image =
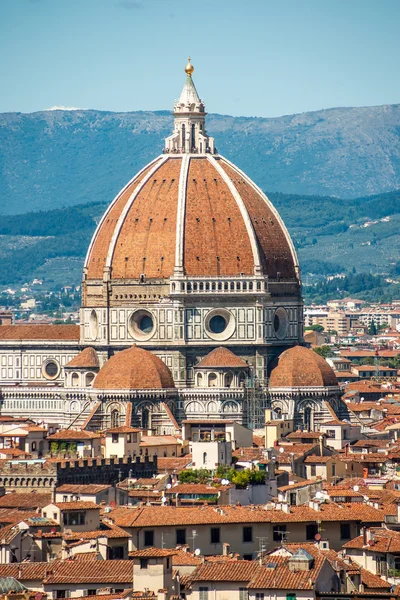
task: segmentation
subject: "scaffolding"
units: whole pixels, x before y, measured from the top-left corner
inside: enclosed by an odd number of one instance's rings
[[[244,412],[244,422],[245,426],[253,430],[263,428],[265,423],[265,412],[270,404],[268,393],[268,381],[265,379],[258,379],[250,375],[246,380],[244,384],[244,401],[246,408]]]

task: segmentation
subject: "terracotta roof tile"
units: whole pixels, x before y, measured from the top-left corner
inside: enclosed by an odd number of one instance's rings
[[[171,372],[161,359],[151,352],[138,347],[134,345],[131,348],[115,353],[100,370],[94,381],[93,387],[97,389],[173,389],[175,386]]]
[[[87,368],[95,369],[99,367],[99,361],[96,350],[91,347],[88,347],[83,350],[76,356],[70,361],[66,365],[66,367]]]
[[[318,556],[315,557],[310,569],[304,570],[293,571],[289,569],[288,564],[291,558],[277,556],[273,556],[273,562],[276,566],[272,568],[261,567],[256,573],[249,585],[249,589],[261,589],[310,590],[314,589],[316,581],[326,560],[324,557]]]
[[[43,493],[31,492],[23,493],[17,492],[15,493],[10,493],[6,494],[0,498],[0,508],[7,508],[28,509],[33,510],[39,507],[40,508],[47,505],[51,502],[52,497],[52,493]]]
[[[101,509],[101,506],[94,503],[95,502],[83,501],[73,501],[69,502],[58,502],[54,504],[62,511],[89,510],[97,510]]]
[[[147,278],[169,278],[173,273],[175,262],[178,196],[182,157],[169,156],[165,162],[155,162],[143,173],[132,180],[109,208],[95,236],[88,255],[88,279],[102,279],[105,262],[116,227],[125,207],[127,211],[117,236],[111,264],[111,276],[116,279],[130,278],[138,279],[143,272]],[[254,260],[252,246],[244,219],[235,197],[225,180],[213,163],[203,156],[192,156],[189,165],[186,189],[183,260],[185,274],[189,276],[234,276],[243,273],[247,275],[254,275]],[[254,185],[235,168],[228,165],[223,158],[217,157],[217,163],[231,180],[250,217],[260,255],[262,272],[272,278],[278,277],[296,279],[295,267],[288,234],[270,203]],[[128,201],[141,181],[144,185],[128,208]],[[144,178],[155,163],[160,167],[144,183]]]
[[[174,436],[170,435],[156,435],[152,436],[142,436],[140,444],[141,447],[148,447],[152,446],[154,447],[158,446],[171,445],[179,445],[180,443],[178,439]]]
[[[22,510],[6,508],[0,508],[0,524],[4,524],[17,523],[24,520],[24,521],[30,518],[38,516],[36,510]]]
[[[90,431],[82,430],[77,430],[68,429],[64,430],[61,430],[47,437],[48,440],[80,440],[99,439],[100,435]]]
[[[269,381],[269,388],[296,387],[313,387],[338,386],[338,382],[333,370],[325,360],[325,359],[312,350],[302,346],[295,346],[283,352],[280,356],[278,365],[272,370]]]
[[[110,484],[64,484],[56,488],[56,493],[86,494],[90,495],[99,493],[112,487]]]
[[[118,236],[111,265],[113,278],[139,278],[143,272],[147,278],[169,278],[173,273],[175,261],[176,223],[181,159],[177,158],[169,158],[143,186],[127,213]],[[99,254],[100,262],[107,255],[108,246],[103,246]]]
[[[234,167],[229,165],[221,158],[218,162],[231,179],[242,199],[252,223],[256,236],[260,252],[261,266],[264,274],[275,279],[279,276],[283,278],[296,279],[295,267],[285,227],[278,219],[272,207],[249,180],[245,179],[241,173]],[[230,260],[232,260],[232,249],[235,245],[230,245],[229,249],[231,253]],[[223,206],[224,214],[229,214]]]
[[[85,430],[94,416],[102,405],[101,401],[95,403],[89,414],[83,423],[81,427],[82,430]],[[130,402],[127,407],[131,406]]]
[[[332,458],[332,456],[320,456],[310,455],[305,458],[304,463],[307,464],[323,464],[329,462]]]
[[[29,325],[13,325],[0,327],[0,339],[5,340],[64,340],[79,341],[80,335],[80,329],[79,325],[37,325],[31,324]]]
[[[227,561],[225,564],[209,562],[205,563],[197,568],[191,575],[192,581],[219,581],[242,582],[250,582],[256,572],[259,571],[260,566],[257,561],[236,560],[234,561]]]
[[[68,559],[70,560],[58,561],[54,565],[50,572],[44,579],[44,583],[49,584],[60,584],[71,583],[75,584],[84,583],[116,583],[123,584],[132,583],[132,563],[128,560],[107,560],[89,561]]]
[[[244,368],[248,369],[249,365],[242,359],[226,347],[217,347],[204,357],[200,361],[195,367],[198,368]]]
[[[9,544],[20,531],[21,530],[17,527],[17,523],[13,524],[11,524],[1,528],[0,533],[0,543],[3,544]]]
[[[367,543],[368,549],[375,552],[383,552],[400,553],[400,532],[395,531],[382,528],[370,528],[370,533],[372,533],[374,539]],[[356,549],[361,549],[365,547],[363,534],[347,542],[343,546],[343,548]]]
[[[173,556],[175,554],[175,550],[171,549],[163,549],[152,547],[144,549],[140,550],[132,551],[129,554],[130,557],[135,558],[160,558]]]
[[[205,506],[198,508],[187,507],[151,506],[126,508],[122,507],[115,508],[108,516],[115,524],[121,527],[151,527],[167,526],[236,523],[261,523],[306,522],[318,520],[331,522],[358,521],[380,524],[384,522],[385,514],[384,510],[374,508],[363,503],[338,504],[331,502],[320,504],[320,510],[315,510],[307,505],[299,506],[291,506],[289,514],[279,509],[265,510],[263,506],[254,508],[250,507],[222,506],[217,507]]]
[[[158,457],[157,462],[157,468],[159,473],[177,473],[186,468],[191,464],[192,460],[192,454],[188,454],[183,457]]]
[[[105,434],[122,433],[137,433],[143,431],[141,430],[142,429],[130,427],[132,426],[121,425],[121,426],[111,428],[104,431]]]
[[[131,538],[130,534],[123,529],[113,524],[107,523],[103,524],[103,529],[97,530],[82,532],[63,533],[61,537],[67,541],[95,539],[99,538],[104,537],[108,539],[112,539]]]
[[[283,492],[296,489],[301,489],[302,487],[306,487],[311,485],[315,485],[319,483],[318,481],[314,480],[306,480],[283,486],[278,487],[279,491]]]
[[[40,562],[24,563],[0,564],[0,577],[13,577],[22,582],[26,580],[37,581],[42,581],[44,578],[48,569],[53,567],[56,563],[56,561],[52,562]]]
[[[92,246],[89,251],[88,262],[88,279],[102,279],[105,262],[110,242],[119,218],[127,202],[134,191],[143,179],[151,167],[150,166],[141,173],[133,178],[125,188],[120,192],[115,200],[108,208],[104,216],[100,226],[96,232],[92,242]]]

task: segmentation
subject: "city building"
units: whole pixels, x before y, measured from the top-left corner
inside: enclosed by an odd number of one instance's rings
[[[282,353],[303,343],[303,305],[298,261],[293,244],[280,216],[263,192],[238,168],[218,153],[213,139],[206,133],[206,112],[193,81],[193,67],[189,61],[182,92],[174,107],[174,131],[165,141],[163,152],[133,177],[109,205],[89,245],[83,271],[80,326],[10,325],[0,328],[0,384],[1,414],[17,414],[65,429],[83,428],[91,432],[107,428],[129,427],[146,429],[161,435],[175,435],[183,419],[231,419],[251,428],[263,428],[268,400],[268,378]],[[341,392],[334,377],[315,386],[311,393],[335,405]],[[295,414],[296,427],[307,413],[293,397],[282,413]],[[307,372],[321,369],[311,354],[304,354],[303,361],[308,361]],[[310,401],[315,413],[322,403]],[[332,321],[331,328],[342,330],[337,321]],[[313,425],[306,416],[305,428]]]

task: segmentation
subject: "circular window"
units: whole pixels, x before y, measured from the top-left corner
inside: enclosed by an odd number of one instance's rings
[[[222,333],[226,328],[227,327],[227,323],[226,319],[222,316],[220,315],[216,315],[210,319],[209,325],[210,329],[213,333],[218,334]]]
[[[275,335],[278,339],[283,339],[286,337],[288,326],[288,316],[287,311],[282,307],[280,307],[276,310],[273,321],[273,324]]]
[[[50,359],[45,362],[42,367],[42,373],[45,378],[51,380],[57,378],[60,372],[60,367],[57,361]]]
[[[149,339],[154,335],[155,331],[155,317],[149,311],[145,310],[136,310],[131,316],[129,320],[128,329],[130,334],[134,339],[139,340],[145,341]]]
[[[147,334],[151,332],[153,328],[153,320],[151,316],[145,315],[140,320],[139,324],[139,328],[143,333]]]
[[[235,319],[232,313],[225,309],[216,309],[209,312],[205,320],[205,329],[208,336],[210,338],[217,341],[221,341],[229,339],[233,334],[235,330]]]
[[[89,318],[89,333],[90,337],[93,341],[97,339],[99,326],[98,322],[98,318],[97,314],[95,310],[92,310],[92,311]]]

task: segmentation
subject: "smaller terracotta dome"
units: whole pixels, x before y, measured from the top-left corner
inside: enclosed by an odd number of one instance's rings
[[[325,359],[312,350],[302,346],[295,346],[285,351],[279,358],[278,365],[272,370],[269,381],[269,389],[274,388],[307,387],[320,387],[339,386],[338,381],[333,370],[325,360]]]
[[[83,350],[68,363],[67,363],[66,367],[77,368],[88,368],[92,369],[99,368],[99,360],[96,351],[92,347],[88,347]]]
[[[93,387],[97,389],[162,389],[175,388],[175,386],[172,375],[169,369],[163,362],[163,361],[151,352],[135,346],[119,352],[110,358],[107,362],[100,370],[95,379]]]
[[[224,347],[218,347],[213,350],[202,359],[196,366],[200,368],[248,368],[248,364],[230,350]]]

